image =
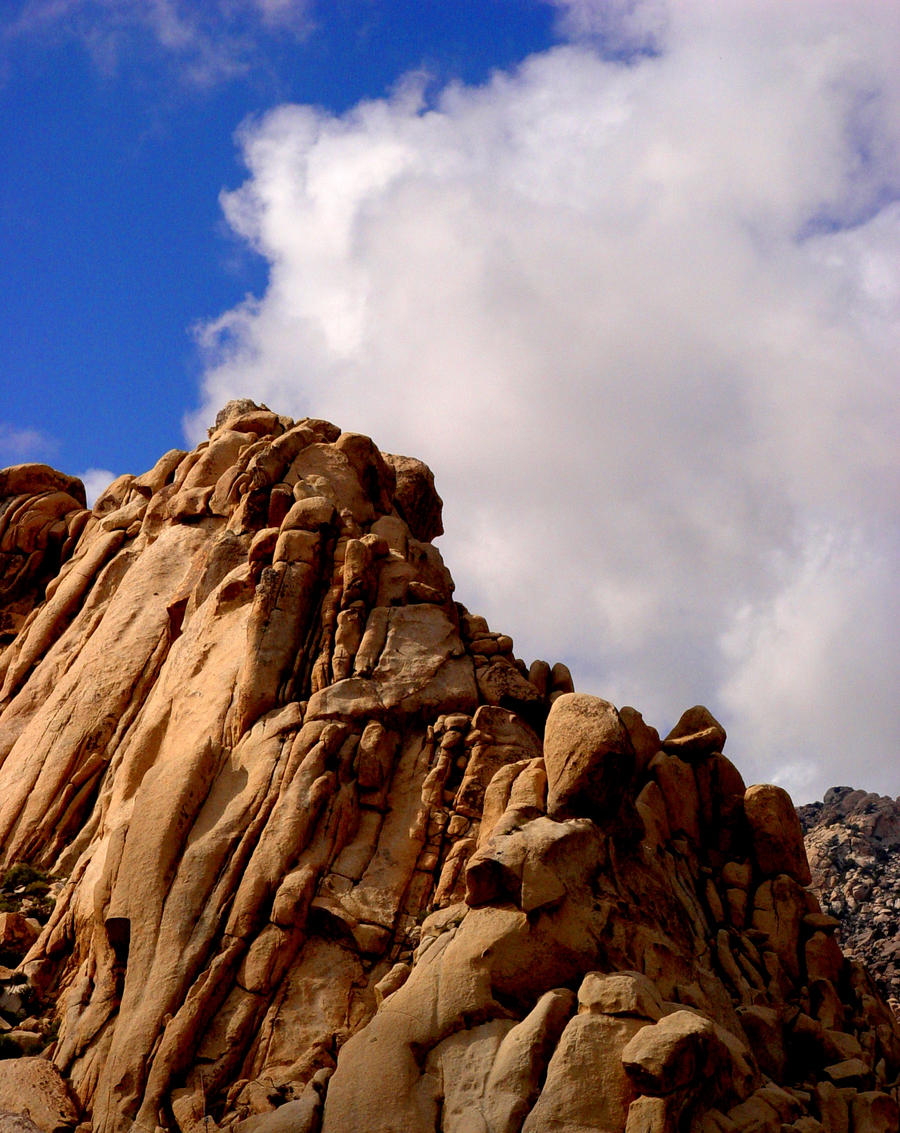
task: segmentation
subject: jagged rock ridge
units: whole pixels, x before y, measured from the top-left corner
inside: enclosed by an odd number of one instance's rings
[[[168,452],[147,474],[119,478],[88,513],[75,485],[36,465],[3,474],[1,570],[10,604],[0,668],[0,866],[28,861],[55,905],[41,914],[20,874],[7,874],[15,969],[0,972],[0,1010],[22,1051],[29,1033],[47,1058],[0,1063],[0,1110],[47,1094],[50,1063],[63,1098],[42,1127],[64,1128],[78,1109],[96,1130],[241,1128],[243,1133],[378,1130],[774,1130],[880,1131],[896,1126],[900,1032],[863,967],[843,957],[813,894],[798,819],[784,791],[746,785],[722,752],[726,733],[704,708],[689,709],[664,741],[635,711],[573,692],[566,666],[516,660],[511,640],[453,601],[453,584],[431,539],[442,530],[432,475],[418,460],[381,454],[369,439],[318,420],[293,421],[247,402],[228,405],[197,450]]]
[[[900,800],[844,786],[829,788],[822,801],[798,807],[815,889],[825,910],[841,922],[839,935],[847,952],[865,963],[879,981],[895,1012],[900,1014]]]

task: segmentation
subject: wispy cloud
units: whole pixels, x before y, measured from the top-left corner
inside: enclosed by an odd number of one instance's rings
[[[751,778],[785,777],[804,798],[849,775],[869,788],[897,790],[897,646],[886,631],[898,592],[888,564],[897,550],[900,320],[900,144],[900,8],[874,0],[588,5],[565,3],[578,42],[537,56],[479,88],[449,87],[425,110],[408,98],[368,102],[337,118],[308,106],[282,106],[241,132],[249,180],[222,200],[229,223],[271,263],[268,290],[206,326],[207,370],[196,436],[228,396],[251,395],[294,414],[311,413],[372,434],[382,447],[425,457],[437,471],[448,533],[442,545],[464,601],[516,638],[520,653],[572,661],[581,686],[639,707],[664,730],[686,705],[706,700],[728,725],[731,751]],[[652,17],[655,49],[626,55]],[[622,20],[598,30],[587,25],[608,8]]]
[[[30,428],[22,429],[14,427],[7,423],[0,421],[0,466],[42,460],[52,457],[58,446],[54,440],[38,430]]]
[[[308,4],[303,0],[119,0],[24,0],[13,0],[7,13],[0,21],[5,40],[71,38],[81,43],[104,73],[115,73],[129,65],[135,48],[140,58],[154,52],[163,65],[175,69],[184,81],[205,88],[245,74],[259,58],[263,39],[274,34],[306,37],[311,27]]]
[[[592,43],[603,55],[632,59],[645,55],[655,55],[662,49],[669,23],[667,0],[546,0],[550,5],[558,10],[558,29],[565,38],[575,41]]]

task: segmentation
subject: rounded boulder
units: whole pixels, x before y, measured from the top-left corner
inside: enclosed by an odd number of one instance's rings
[[[634,755],[628,733],[615,707],[603,699],[583,693],[566,693],[555,700],[548,715],[544,738],[544,751],[548,788],[548,813],[551,818],[588,817],[603,825],[633,815],[633,799]]]
[[[783,788],[769,784],[749,786],[744,797],[744,810],[751,837],[754,855],[761,874],[769,877],[784,873],[803,886],[810,885],[811,878],[800,821],[789,795]]]

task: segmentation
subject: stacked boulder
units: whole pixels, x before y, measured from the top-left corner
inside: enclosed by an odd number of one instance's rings
[[[375,1018],[343,1048],[325,1103],[324,1133],[354,1127],[377,1132],[599,1130],[652,1133],[744,1131],[891,1131],[897,1127],[900,1030],[862,966],[845,959],[834,939],[836,920],[822,913],[812,892],[799,821],[787,793],[771,785],[746,788],[722,751],[724,731],[704,708],[690,709],[663,742],[637,713],[582,694],[567,694],[553,702],[545,726],[542,757],[503,766],[489,785],[476,848],[467,861],[465,899],[434,911],[424,922],[414,965],[381,1004]],[[498,794],[507,801],[501,815],[487,800]],[[386,1099],[380,1083],[399,1084]]]
[[[441,531],[441,506],[430,471],[417,460],[380,453],[370,439],[316,419],[291,420],[247,401],[226,405],[204,445],[168,453],[146,474],[118,478],[89,511],[71,484],[73,507],[45,528],[42,558],[8,560],[17,587],[0,660],[0,870],[36,869],[56,901],[7,956],[0,995],[18,995],[41,1042],[38,1073],[30,1048],[0,1065],[0,1105],[37,1124],[50,1096],[69,1099],[58,1130],[80,1118],[106,1133],[138,1127],[184,1133],[381,1130],[759,1131],[896,1132],[900,1031],[863,967],[844,957],[812,892],[799,823],[784,791],[746,785],[722,751],[726,733],[704,708],[690,709],[664,741],[634,710],[575,693],[566,666],[516,659],[512,641],[453,600],[453,583],[432,541]],[[28,475],[12,469],[0,483],[16,490],[0,503],[10,548],[27,547]]]

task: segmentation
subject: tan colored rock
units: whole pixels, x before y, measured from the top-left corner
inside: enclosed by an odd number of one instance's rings
[[[543,818],[523,822],[521,814],[508,811],[486,843],[469,859],[466,869],[466,902],[473,907],[502,900],[513,901],[527,913],[548,905],[557,904],[567,894],[566,874],[554,868],[560,845],[582,834],[584,828]]]
[[[783,873],[791,877],[802,885],[810,885],[811,878],[799,819],[788,794],[782,788],[772,785],[758,785],[749,787],[744,798],[744,809],[750,832],[755,859],[763,876],[772,876]]]
[[[758,887],[753,898],[751,922],[754,929],[767,935],[769,944],[791,979],[798,980],[800,973],[799,947],[802,919],[813,899],[806,894],[794,880],[784,873],[774,878],[764,882]]]
[[[400,988],[409,976],[410,966],[405,963],[397,963],[390,970],[374,987],[376,1005],[380,1006],[386,997]]]
[[[857,1056],[825,1067],[824,1074],[830,1081],[840,1088],[864,1088],[871,1084],[872,1072],[868,1064]]]
[[[491,658],[483,658],[484,663],[476,666],[475,673],[480,697],[489,704],[501,706],[536,718],[541,700],[540,695],[535,688],[511,661],[509,657],[498,655]]]
[[[0,953],[12,953],[20,955],[24,955],[35,941],[39,933],[39,926],[35,928],[35,923],[20,913],[14,912],[0,912]]]
[[[217,421],[215,432],[224,427],[234,431],[252,433],[258,436],[269,435],[280,435],[284,430],[284,425],[276,414],[261,406],[236,415],[226,417],[221,424]]]
[[[730,761],[718,751],[692,763],[699,799],[699,813],[701,826],[709,843],[727,858],[745,858],[750,852],[744,809],[745,785],[742,776]]]
[[[624,1129],[629,1107],[636,1097],[634,1085],[623,1069],[622,1053],[646,1025],[641,1019],[590,1014],[579,1014],[570,1020],[550,1061],[546,1080],[537,1102],[522,1125],[522,1133],[541,1133],[545,1130],[607,1129],[616,1130]]]
[[[525,767],[516,777],[511,787],[508,803],[509,808],[537,817],[540,813],[546,813],[547,783],[546,769],[542,758],[538,757],[528,761]]]
[[[688,836],[695,844],[700,842],[701,837],[699,811],[700,803],[695,777],[691,766],[678,756],[660,752],[652,759],[649,769],[654,776],[664,801],[668,818],[668,826],[673,834],[681,833]]]
[[[75,1128],[79,1120],[78,1111],[65,1082],[56,1068],[43,1058],[21,1058],[0,1060],[0,1112],[13,1113],[27,1118],[43,1133],[61,1133]]]
[[[662,1001],[654,984],[640,972],[618,972],[605,975],[593,972],[586,975],[579,989],[578,996],[579,1011],[595,1014],[626,1015],[656,1021],[661,1018],[663,1011]]]
[[[556,662],[552,667],[550,677],[550,695],[553,696],[574,693],[574,685],[570,670],[563,662]]]
[[[663,749],[689,761],[695,760],[716,752],[721,752],[725,744],[726,734],[724,729],[704,706],[696,706],[685,711],[675,726],[662,742]]]
[[[422,1080],[423,1085],[430,1079],[442,1082],[441,1128],[458,1133],[479,1120],[476,1115],[484,1112],[487,1104],[487,1085],[492,1066],[504,1040],[515,1024],[511,1019],[496,1019],[448,1036],[430,1050]],[[487,1128],[482,1117],[482,1128]]]
[[[783,1123],[777,1110],[770,1102],[757,1095],[755,1095],[731,1108],[727,1114],[734,1128],[738,1130],[752,1130],[756,1133],[781,1133]]]
[[[534,730],[509,710],[491,705],[482,705],[474,717],[468,742],[471,746],[471,754],[453,804],[455,810],[470,817],[480,817],[484,811],[484,832],[478,841],[483,841],[490,829],[506,808],[515,779],[530,763],[541,759],[541,743]],[[488,788],[493,784],[490,798],[486,797]]]
[[[790,1128],[798,1133],[824,1133],[824,1126],[815,1118],[808,1115],[803,1115],[793,1122]]]
[[[230,400],[218,411],[214,423],[207,432],[211,436],[224,427],[235,428],[237,420],[246,416],[254,416],[260,413],[268,413],[267,407],[260,405],[248,398],[237,398]]]
[[[555,818],[584,815],[604,824],[634,826],[632,804],[629,795],[634,774],[634,758],[627,732],[614,707],[606,701],[586,694],[567,693],[553,703],[548,717],[544,737],[544,756],[548,781],[548,814]]]
[[[635,1099],[629,1106],[624,1133],[676,1133],[676,1115],[668,1099],[644,1095]]]
[[[478,839],[478,846],[486,844],[507,808],[514,783],[529,765],[529,760],[519,760],[499,767],[493,774],[483,792]],[[473,795],[477,801],[483,775],[483,764],[480,758],[472,774],[468,766],[461,785],[454,800],[454,810],[463,815],[478,817],[478,806],[471,800]]]
[[[737,1012],[743,1028],[756,1055],[761,1069],[775,1081],[783,1079],[787,1064],[785,1045],[784,1023],[780,1012],[774,1007],[757,1004],[738,1008]]]
[[[808,981],[825,980],[833,986],[838,983],[843,967],[844,959],[839,946],[832,935],[820,931],[812,934],[805,943],[804,950],[805,969]]]
[[[545,993],[525,1019],[506,1032],[494,1058],[486,1081],[482,1108],[489,1127],[494,1133],[514,1133],[521,1128],[523,1120],[537,1100],[550,1058],[574,1008],[574,995],[567,989],[555,989]]]
[[[538,659],[532,662],[528,671],[528,678],[538,691],[542,700],[546,701],[550,694],[551,678],[551,667],[546,661]]]
[[[31,496],[46,492],[62,492],[72,496],[83,508],[85,504],[84,486],[81,481],[40,463],[24,463],[0,470],[0,499],[26,495]]]
[[[39,1133],[39,1128],[30,1118],[23,1115],[0,1111],[0,1133]]]
[[[706,717],[683,721],[668,753],[639,713],[575,694],[565,665],[526,667],[514,658],[512,639],[453,602],[453,582],[429,538],[439,529],[440,503],[424,465],[379,454],[371,440],[310,418],[297,423],[248,402],[229,407],[206,443],[186,455],[173,450],[144,475],[119,477],[89,514],[69,478],[38,470],[0,480],[0,520],[4,589],[0,588],[0,853],[3,867],[25,859],[58,875],[40,915],[49,919],[15,971],[0,972],[0,1029],[21,1047],[38,1046],[68,1079],[95,1133],[161,1128],[303,1129],[388,1131],[567,1129],[728,1131],[735,1105],[779,1124],[818,1121],[822,1106],[885,1088],[900,1074],[900,1032],[862,969],[838,958],[836,936],[810,894],[785,872],[765,877],[745,813],[743,780],[711,742]],[[647,1074],[671,1092],[643,1096],[619,1057],[631,1040],[682,1028]],[[758,1058],[777,1081],[766,1084],[741,1035],[754,1033],[748,1010],[783,1034],[784,1060]],[[830,1092],[807,1089],[815,1074],[842,1082]]]
[[[695,1081],[698,1077],[714,1070],[718,1045],[712,1022],[687,1011],[676,1011],[657,1022],[639,1030],[621,1052],[621,1060],[629,1076],[641,1092],[657,1096],[664,1096]]]
[[[289,1101],[270,1112],[252,1116],[238,1123],[233,1127],[236,1133],[318,1133],[322,1104],[321,1096],[313,1089],[308,1089],[300,1098]]]
[[[433,474],[422,462],[410,457],[384,454],[384,458],[395,474],[395,500],[398,511],[417,540],[430,541],[443,533],[442,514],[442,501],[435,488]]]
[[[158,492],[170,482],[182,461],[188,455],[184,450],[173,449],[164,454],[149,471],[135,478],[132,482],[132,489],[149,496]]]
[[[828,1079],[824,1078],[816,1083],[814,1091],[814,1103],[818,1114],[827,1133],[849,1133],[850,1125],[850,1114],[847,1100],[837,1086]]]

